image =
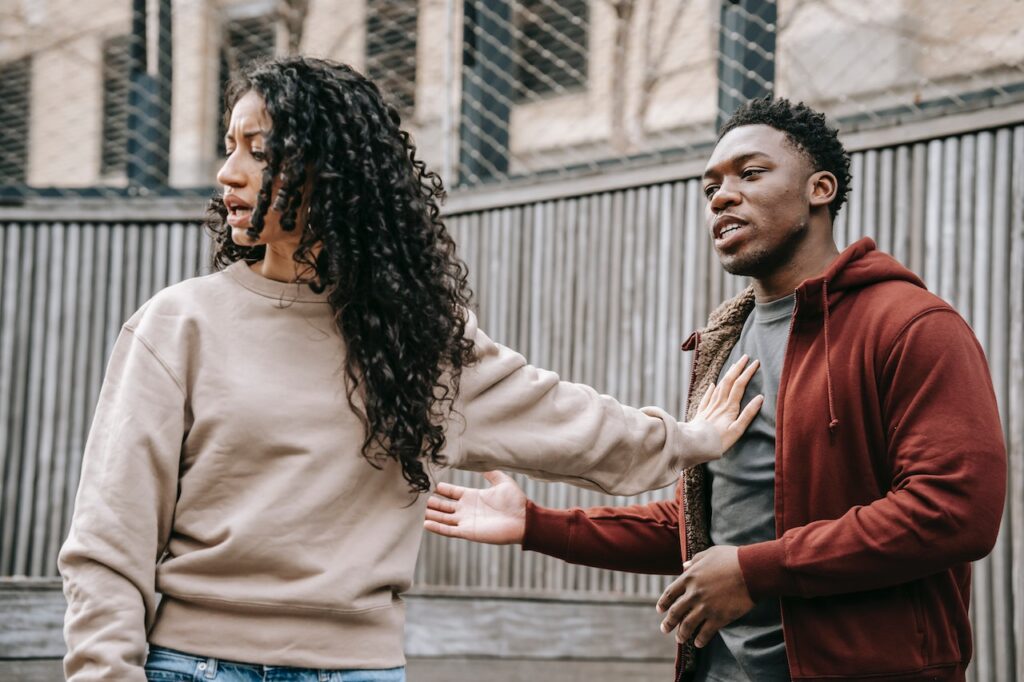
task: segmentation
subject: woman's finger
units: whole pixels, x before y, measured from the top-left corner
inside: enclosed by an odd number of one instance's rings
[[[738,377],[731,388],[729,395],[729,402],[735,404],[738,412],[738,406],[750,381],[759,368],[760,364],[760,360],[753,360]]]
[[[729,427],[730,440],[734,442],[746,431],[763,405],[764,399],[764,395],[758,395],[753,398],[742,411],[738,417]]]
[[[708,387],[700,401],[698,407],[697,413],[701,413],[707,408],[711,401],[712,394],[715,387],[715,383],[711,383]]]
[[[720,383],[723,384],[729,383],[729,387],[741,373],[748,362],[749,358],[748,354],[744,354],[730,367],[722,378]]]
[[[721,403],[729,394],[736,379],[741,373],[748,361],[748,357],[745,353],[738,361],[731,366],[721,378],[718,386],[713,397],[713,403],[717,405]]]

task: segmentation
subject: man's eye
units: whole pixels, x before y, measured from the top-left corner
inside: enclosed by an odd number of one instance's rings
[[[762,173],[764,169],[756,168],[748,168],[750,169],[745,169],[741,175],[741,177],[746,178]]]
[[[717,190],[717,186],[713,185],[704,188],[704,194],[706,198],[710,200],[714,194]]]

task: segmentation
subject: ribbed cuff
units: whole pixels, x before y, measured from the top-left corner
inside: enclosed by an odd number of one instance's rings
[[[537,552],[559,558],[565,558],[568,554],[574,519],[574,510],[554,509],[540,507],[528,500],[526,507],[523,549]]]
[[[785,567],[785,552],[783,540],[779,539],[771,541],[738,547],[738,559],[743,577],[751,598],[755,602],[765,598],[776,597],[786,592],[786,586],[789,581]]]

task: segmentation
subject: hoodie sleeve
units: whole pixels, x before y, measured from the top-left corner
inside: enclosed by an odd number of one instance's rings
[[[475,316],[469,315],[466,334],[475,340],[476,362],[462,371],[460,395],[448,436],[452,442],[446,454],[450,466],[475,471],[498,469],[520,472],[536,478],[566,482],[612,494],[630,495],[664,487],[677,481],[681,470],[717,456],[714,433],[676,420],[659,408],[637,409],[625,406],[585,385],[561,381],[556,373],[530,366],[520,354],[494,342],[478,329]]]
[[[882,499],[853,508],[837,519],[818,521],[789,530],[776,540],[739,548],[739,561],[748,589],[755,600],[774,595],[809,597],[875,589],[911,581],[985,556],[994,544],[1002,515],[1006,484],[1006,455],[998,409],[984,353],[965,321],[954,310],[945,307],[926,310],[905,326],[889,352],[878,383],[884,387],[883,416],[887,430],[893,482]]]
[[[575,564],[613,570],[662,575],[676,575],[682,572],[682,557],[678,519],[678,503],[672,499],[643,505],[564,509],[552,509],[540,507],[528,501],[523,549],[538,552]]]
[[[182,385],[150,347],[126,324],[114,346],[85,449],[82,471],[70,532],[57,558],[68,606],[64,628],[67,650],[64,662],[66,678],[72,682],[112,681],[145,682],[143,667],[147,649],[147,630],[156,608],[155,567],[169,536],[176,498],[180,452],[186,429],[186,400]]]

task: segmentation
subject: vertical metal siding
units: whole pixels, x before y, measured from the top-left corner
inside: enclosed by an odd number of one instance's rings
[[[697,179],[680,181],[453,216],[448,221],[471,272],[482,327],[496,339],[522,351],[533,362],[634,404],[657,404],[681,415],[692,358],[677,347],[719,301],[740,291],[744,282],[721,271],[702,225],[703,201]],[[208,261],[210,245],[198,225],[178,223],[0,223],[0,517],[0,575],[55,576],[55,554],[66,532],[80,469],[80,458],[110,348],[122,322],[158,289],[197,273]],[[954,304],[973,327],[987,353],[1008,439],[1011,487],[1003,527],[995,551],[975,566],[972,612],[977,649],[971,680],[1024,680],[1024,326],[1024,130],[1021,126],[854,154],[851,201],[835,223],[841,247],[866,234],[926,278],[930,288]],[[479,546],[427,536],[416,576],[422,585],[535,593],[616,592],[654,596],[665,580],[589,569],[508,547]],[[670,496],[670,489],[633,498],[613,498],[567,486],[523,482],[529,495],[542,504],[561,507],[645,502]],[[453,471],[455,482],[480,485],[480,478]]]

